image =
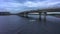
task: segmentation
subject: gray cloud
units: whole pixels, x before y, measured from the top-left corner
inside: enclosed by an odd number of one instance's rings
[[[42,0],[44,1],[40,0],[34,0],[36,1],[32,0],[23,0],[25,1],[21,0],[7,0],[3,1],[5,0],[0,0],[0,10],[5,10],[13,12],[17,12],[18,10],[18,12],[23,10],[36,9],[41,8],[39,9],[48,8],[60,7],[60,1],[58,0]],[[19,1],[19,2],[18,3],[18,1]],[[34,2],[33,3],[33,1],[34,1]]]

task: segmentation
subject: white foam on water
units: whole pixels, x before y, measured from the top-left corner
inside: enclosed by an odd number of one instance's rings
[[[29,20],[30,22],[35,21],[37,20]]]

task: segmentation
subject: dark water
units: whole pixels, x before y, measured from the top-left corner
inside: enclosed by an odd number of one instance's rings
[[[0,16],[0,34],[60,34],[60,18],[52,16],[46,16],[46,21],[43,20],[43,16],[42,15],[42,20],[41,21],[33,19],[34,17],[32,19],[30,18],[25,18],[15,15],[11,15],[9,16]]]

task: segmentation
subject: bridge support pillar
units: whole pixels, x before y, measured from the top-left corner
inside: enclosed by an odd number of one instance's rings
[[[28,12],[24,13],[24,17],[28,18],[28,13],[26,13]]]
[[[43,12],[39,12],[39,20],[41,20],[41,13]]]
[[[44,12],[44,21],[46,21],[46,18],[47,12]]]

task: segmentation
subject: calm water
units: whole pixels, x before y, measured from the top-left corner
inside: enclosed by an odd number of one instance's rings
[[[60,18],[58,17],[50,16],[46,16],[46,21],[43,20],[43,16],[42,15],[42,20],[40,21],[35,19],[36,17],[30,18],[25,18],[15,15],[11,15],[9,16],[0,16],[0,34],[60,34]],[[33,19],[33,18],[34,18],[34,19]]]

